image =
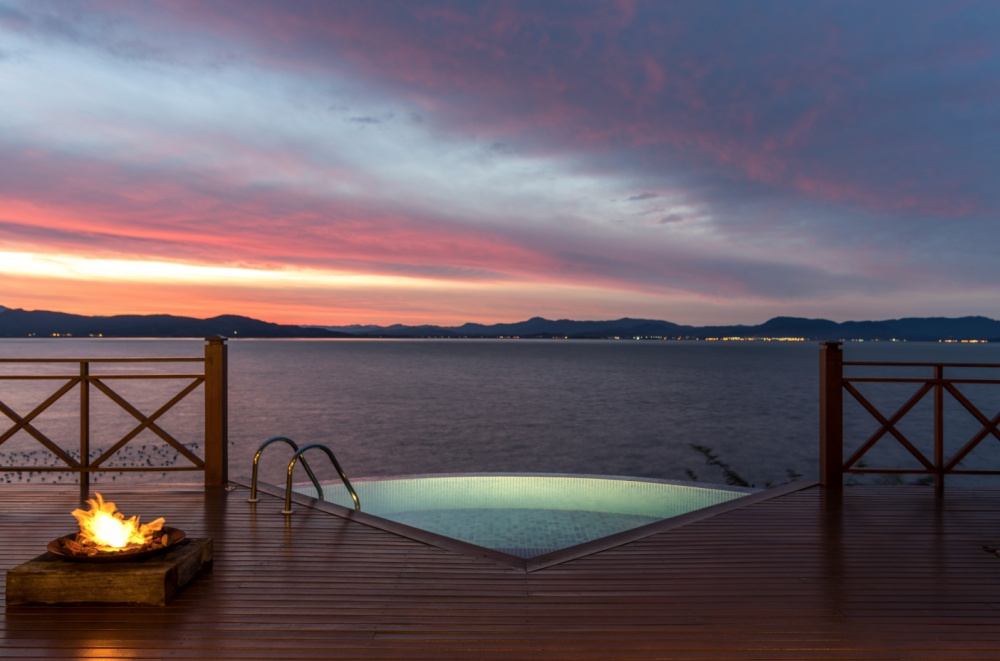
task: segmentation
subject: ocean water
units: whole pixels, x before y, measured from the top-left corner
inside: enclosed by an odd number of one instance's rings
[[[232,340],[229,344],[230,384],[230,474],[249,475],[255,447],[270,435],[286,435],[301,443],[328,443],[350,477],[465,472],[532,472],[612,475],[724,482],[724,474],[691,446],[706,446],[755,487],[787,481],[792,475],[815,478],[818,465],[818,343],[507,340]],[[0,357],[201,356],[203,340],[58,339],[0,340]],[[846,360],[934,361],[1000,363],[1000,345],[848,343],[844,348]],[[91,448],[108,448],[137,422],[101,393],[93,392]],[[36,421],[36,426],[68,449],[78,446],[77,397],[69,396]],[[184,384],[153,380],[108,382],[148,416]],[[159,423],[182,442],[198,445],[203,422],[198,392]],[[54,382],[0,381],[0,399],[23,416],[55,389]],[[152,461],[174,461],[175,452],[147,430],[117,454],[113,465],[130,466]],[[51,454],[21,431],[0,447],[1,464],[52,463]],[[263,457],[261,479],[283,484],[289,452],[275,446]],[[989,418],[1000,410],[1000,387],[972,387],[972,397]],[[862,440],[879,426],[856,406],[846,427]],[[963,440],[983,425],[959,411],[948,428]],[[909,423],[916,438],[929,429],[930,411],[918,408]],[[913,392],[880,392],[871,394],[894,410]],[[71,476],[0,474],[3,480],[73,481]],[[1000,464],[995,438],[980,460],[991,468]],[[321,455],[311,462],[323,479],[337,479]],[[113,479],[147,479],[197,475],[152,473]],[[0,364],[0,374],[40,369]],[[908,457],[885,445],[889,461],[906,461]],[[172,363],[166,371],[185,372],[196,368]],[[148,367],[123,366],[101,369],[150,371]],[[0,435],[13,424],[0,413]]]

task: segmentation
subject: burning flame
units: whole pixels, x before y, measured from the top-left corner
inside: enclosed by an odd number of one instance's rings
[[[147,524],[140,525],[138,516],[133,516],[127,519],[117,509],[114,503],[104,501],[100,493],[96,493],[96,498],[85,501],[92,508],[88,511],[80,509],[74,510],[72,514],[80,524],[79,542],[84,543],[89,542],[95,544],[100,551],[117,551],[134,549],[146,545],[156,532],[160,531],[164,523],[164,518],[159,518]]]

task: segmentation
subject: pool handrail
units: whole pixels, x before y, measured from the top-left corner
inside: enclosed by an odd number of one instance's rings
[[[294,467],[298,459],[308,450],[316,448],[320,449],[328,456],[354,501],[355,510],[361,511],[359,499],[347,476],[330,448],[320,443],[313,443],[304,446],[296,451],[289,463],[287,471],[287,477],[285,499],[285,508],[281,513],[287,515],[292,514],[291,505],[292,482]],[[323,491],[314,478],[314,484],[317,488],[317,497],[323,500]],[[303,456],[303,464],[305,460]]]
[[[259,502],[257,495],[258,473],[258,463],[264,449],[268,446],[276,442],[282,442],[288,444],[295,452],[299,451],[298,443],[287,437],[279,435],[270,437],[261,443],[253,458],[250,496],[247,502],[254,503]],[[322,498],[322,489],[320,483],[305,459],[303,458],[302,463],[313,484]]]

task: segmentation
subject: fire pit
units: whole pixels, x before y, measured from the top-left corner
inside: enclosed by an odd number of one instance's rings
[[[164,526],[162,518],[141,525],[137,516],[126,519],[111,502],[96,494],[96,498],[88,501],[90,511],[76,510],[72,513],[80,525],[80,532],[63,536],[48,543],[48,552],[7,572],[6,600],[7,606],[27,604],[118,604],[164,605],[199,575],[211,568],[213,560],[213,539],[188,539],[184,531]]]
[[[154,541],[137,549],[124,550],[116,552],[104,552],[91,549],[79,543],[79,533],[70,534],[59,538],[48,543],[47,550],[72,562],[105,563],[134,562],[160,554],[186,539],[186,533],[178,528],[162,527],[160,536]]]
[[[113,503],[104,501],[101,494],[97,492],[95,499],[88,500],[89,511],[78,509],[72,513],[80,525],[80,532],[66,535],[50,542],[47,547],[50,552],[72,561],[104,563],[136,561],[162,553],[185,539],[186,535],[182,530],[163,526],[164,519],[159,518],[148,524],[140,524],[137,516],[126,519]]]

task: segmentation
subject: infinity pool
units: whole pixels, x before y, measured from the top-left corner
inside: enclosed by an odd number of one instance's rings
[[[389,520],[522,558],[531,558],[745,496],[757,490],[686,482],[617,477],[539,474],[474,474],[470,475],[436,475],[352,480],[363,511]],[[323,500],[353,508],[353,502],[343,484],[323,485]],[[295,491],[315,497],[317,491],[311,486],[299,486]]]

